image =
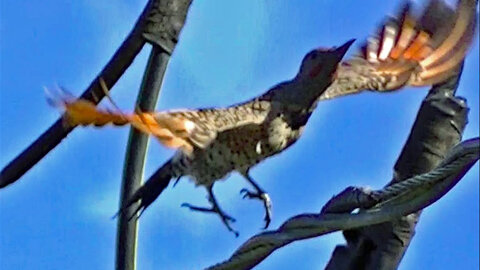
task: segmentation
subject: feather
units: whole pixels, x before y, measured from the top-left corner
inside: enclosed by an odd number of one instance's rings
[[[340,96],[359,93],[365,90],[380,91],[393,91],[408,85],[413,86],[425,86],[439,83],[449,78],[456,70],[465,57],[472,43],[476,26],[476,15],[475,0],[459,0],[455,12],[442,1],[432,0],[420,17],[413,17],[411,10],[412,5],[408,3],[403,6],[397,19],[391,18],[381,26],[381,35],[370,37],[363,48],[363,52],[340,64],[337,72],[336,79],[319,99],[321,100],[334,98]]]

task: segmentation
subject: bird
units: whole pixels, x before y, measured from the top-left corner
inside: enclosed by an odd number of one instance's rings
[[[252,190],[244,188],[240,191],[244,198],[261,200],[265,209],[264,228],[268,228],[272,218],[272,202],[269,195],[249,174],[250,169],[267,158],[283,152],[300,138],[309,119],[320,101],[358,93],[367,90],[379,92],[392,92],[407,86],[425,86],[441,82],[454,74],[463,61],[472,42],[476,25],[475,0],[459,0],[454,11],[442,1],[432,0],[421,16],[414,16],[411,3],[404,4],[397,16],[388,18],[360,49],[357,53],[347,60],[341,61],[354,40],[350,40],[338,47],[315,49],[306,54],[295,77],[272,87],[263,94],[247,101],[224,108],[212,108],[149,112],[136,111],[132,113],[126,113],[117,108],[109,109],[98,108],[91,102],[65,95],[50,99],[51,103],[65,110],[64,119],[66,125],[103,126],[108,124],[121,125],[129,124],[141,131],[154,136],[163,145],[177,149],[173,157],[161,166],[120,208],[119,213],[136,204],[133,217],[139,218],[145,209],[150,206],[170,183],[175,179],[175,185],[181,177],[188,176],[195,184],[206,188],[210,206],[202,207],[185,203],[181,205],[191,210],[217,214],[228,230],[238,236],[238,232],[230,224],[236,220],[226,213],[220,206],[213,191],[214,183],[227,178],[230,173],[237,172],[252,186]]]

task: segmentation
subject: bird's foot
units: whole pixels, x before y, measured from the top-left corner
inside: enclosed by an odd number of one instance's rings
[[[192,205],[188,203],[184,203],[180,206],[182,207],[186,207],[190,209],[192,211],[196,211],[208,213],[214,213],[218,215],[221,219],[223,223],[227,228],[230,232],[234,233],[235,236],[238,237],[239,233],[231,227],[230,222],[236,222],[236,220],[235,219],[224,212],[217,206],[212,206],[211,208],[205,207],[200,207]]]
[[[263,202],[265,210],[265,215],[264,219],[265,223],[264,229],[267,229],[271,221],[272,213],[272,202],[268,193],[264,192],[253,192],[245,188],[243,188],[239,193],[243,194],[243,198],[256,199],[260,200]]]

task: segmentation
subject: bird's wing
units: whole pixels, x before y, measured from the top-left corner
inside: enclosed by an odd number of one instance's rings
[[[145,112],[137,111],[133,113],[124,113],[117,108],[113,109],[105,109],[99,108],[93,103],[87,100],[81,99],[75,99],[71,96],[63,95],[49,100],[52,105],[62,108],[65,112],[64,117],[64,123],[69,126],[84,125],[82,126],[92,125],[100,127],[110,124],[119,126],[128,124],[147,134],[154,136],[164,145],[171,148],[179,148],[187,154],[191,153],[195,147],[204,148],[208,146],[212,140],[214,140],[219,132],[245,125],[259,124],[263,122],[270,110],[270,103],[257,99],[244,103],[225,108],[221,108],[152,112]]]
[[[475,33],[476,21],[476,0],[459,0],[455,10],[453,10],[440,0],[431,0],[429,4],[421,16],[414,17],[410,3],[405,4],[397,18],[390,18],[380,28],[379,34],[369,39],[358,54],[339,65],[335,79],[332,84],[320,98],[320,100],[333,98],[345,95],[358,93],[364,90],[383,91],[395,90],[407,85],[414,86],[422,86],[440,83],[454,74],[464,58],[472,42]]]
[[[186,140],[195,146],[201,148],[205,148],[216,138],[218,133],[247,125],[258,125],[262,123],[270,112],[271,103],[256,99],[255,100],[225,108],[217,108],[193,110],[185,110],[173,112],[160,112],[155,114],[155,118],[160,124],[165,120],[169,120],[176,119],[185,122],[185,126],[189,126]]]

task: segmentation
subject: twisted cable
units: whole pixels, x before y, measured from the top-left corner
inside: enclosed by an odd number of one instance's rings
[[[480,158],[480,138],[477,137],[463,142],[453,147],[438,167],[427,173],[415,176],[398,183],[393,184],[382,189],[370,192],[367,200],[358,200],[356,208],[371,208],[355,213],[339,213],[301,214],[289,219],[276,230],[264,232],[253,236],[237,249],[231,257],[225,261],[206,268],[210,270],[243,269],[250,269],[262,261],[276,250],[294,241],[320,236],[331,232],[356,228],[380,223],[412,213],[429,206],[451,189]],[[407,201],[403,198],[413,194],[412,198]]]

